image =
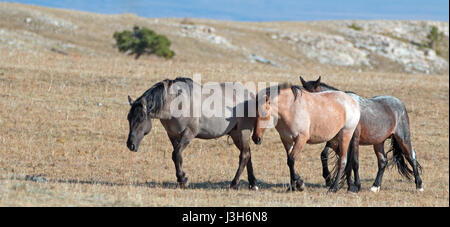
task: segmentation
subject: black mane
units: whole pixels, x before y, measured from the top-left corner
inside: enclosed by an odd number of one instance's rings
[[[322,87],[326,89],[327,90],[340,91],[342,91],[338,89],[322,82],[320,84],[321,88]],[[345,91],[343,92],[348,93],[357,94],[351,91]]]
[[[340,90],[336,88],[322,82],[320,82],[320,86],[326,88],[328,90],[340,91]]]
[[[178,77],[173,80],[167,79],[166,79],[162,82],[166,82],[168,83],[168,87],[170,87],[173,83],[178,82],[183,82],[188,84],[190,88],[192,88],[193,82],[194,81],[190,78],[182,77]]]
[[[143,98],[145,98],[147,102],[147,113],[152,114],[158,114],[164,104],[165,94],[166,96],[166,91],[164,83],[167,83],[168,88],[169,87],[173,84],[177,82],[181,82],[186,83],[190,86],[188,86],[192,91],[193,83],[192,79],[183,77],[178,77],[173,80],[169,79],[166,79],[162,81],[155,84],[150,88],[140,97],[136,100],[136,102]]]
[[[275,86],[267,87],[265,90],[265,94],[269,97],[271,97],[271,90],[275,87],[277,88],[277,94],[275,95],[279,95],[280,91],[283,89],[285,89],[290,88],[292,91],[296,100],[297,97],[300,90],[300,95],[302,91],[302,87],[301,87],[297,85],[293,85],[290,83],[282,83],[284,84],[275,85]]]

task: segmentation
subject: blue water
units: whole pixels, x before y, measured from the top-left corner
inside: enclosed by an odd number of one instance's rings
[[[191,17],[243,21],[300,21],[323,20],[353,19],[420,20],[428,20],[449,21],[449,0],[443,0],[277,0],[217,0],[213,1],[203,0],[194,0],[190,1],[184,0],[168,0],[162,1],[148,0],[28,0],[19,0],[14,2],[59,8],[73,9],[77,10],[108,14],[134,13],[140,16],[153,18],[158,17]]]

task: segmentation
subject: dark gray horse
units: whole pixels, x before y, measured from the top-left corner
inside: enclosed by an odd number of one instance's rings
[[[159,119],[165,129],[173,147],[172,159],[175,165],[178,185],[182,188],[186,187],[187,178],[183,169],[182,152],[194,138],[207,139],[213,139],[228,135],[232,138],[233,142],[240,151],[239,166],[234,178],[231,183],[230,187],[236,190],[239,186],[239,179],[243,169],[247,166],[249,188],[257,191],[256,180],[253,171],[249,143],[252,130],[254,125],[255,117],[249,117],[248,103],[254,102],[248,90],[242,84],[235,84],[233,93],[227,93],[225,84],[207,85],[201,86],[188,78],[177,78],[173,80],[167,79],[155,84],[140,97],[134,101],[128,96],[131,108],[128,114],[128,118],[130,130],[126,146],[132,151],[136,152],[143,137],[151,131],[151,118]],[[207,110],[212,98],[224,102],[221,109],[214,111]],[[195,87],[209,91],[216,89],[212,96],[208,94],[196,93]]]
[[[390,96],[378,96],[370,98],[366,98],[359,96],[352,92],[345,92],[359,103],[361,114],[360,122],[354,134],[354,156],[351,162],[355,177],[355,185],[360,189],[360,182],[358,170],[358,145],[373,145],[374,150],[378,160],[378,172],[375,181],[370,191],[377,192],[380,190],[383,175],[385,168],[388,164],[387,156],[384,151],[384,144],[387,139],[391,137],[391,149],[393,152],[393,163],[395,163],[401,175],[409,179],[414,173],[416,187],[418,191],[423,191],[422,181],[419,175],[420,165],[416,159],[416,155],[411,143],[410,135],[409,118],[404,104],[397,98]],[[315,81],[310,81],[306,82],[302,77],[300,77],[303,87],[310,92],[317,92],[333,90],[339,90],[335,88],[320,82],[320,78]],[[325,178],[327,185],[331,184],[330,175],[327,162],[329,150],[334,145],[328,142],[321,155],[323,170],[323,177]],[[406,164],[405,159],[409,162],[413,169],[412,171]]]

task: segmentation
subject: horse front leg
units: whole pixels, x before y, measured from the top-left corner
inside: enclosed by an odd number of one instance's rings
[[[256,185],[257,183],[257,181],[253,171],[252,163],[251,158],[251,153],[249,149],[250,156],[249,159],[247,163],[247,171],[249,183],[249,189],[252,190],[259,190],[258,186]]]
[[[321,157],[322,169],[323,174],[322,175],[326,182],[326,186],[329,187],[331,184],[330,172],[328,167],[328,163],[329,149],[331,149],[327,146],[325,146],[321,153]]]
[[[375,181],[374,181],[373,185],[370,190],[373,192],[379,192],[382,183],[382,179],[385,169],[387,165],[387,161],[386,156],[384,149],[384,140],[382,143],[374,145],[373,147],[378,161],[378,170]]]
[[[247,165],[248,161],[250,158],[250,150],[248,149],[242,149],[240,153],[239,160],[239,166],[236,172],[235,176],[232,181],[230,185],[230,188],[235,189],[239,189],[239,186],[240,176]]]
[[[174,163],[176,171],[176,175],[177,179],[178,187],[183,189],[186,188],[187,183],[188,179],[186,176],[185,172],[183,170],[183,163],[182,152],[187,146],[190,142],[195,136],[189,131],[187,129],[182,133],[182,137],[178,139],[171,139],[174,149],[172,153],[172,159]]]
[[[300,134],[295,141],[293,147],[292,145],[292,150],[288,151],[287,149],[287,164],[289,168],[290,172],[290,176],[291,182],[290,180],[291,185],[290,189],[293,191],[297,190],[299,191],[303,191],[304,189],[304,182],[302,178],[296,173],[295,168],[295,159],[298,153],[301,151],[307,140],[307,136]]]
[[[249,144],[250,133],[245,131],[244,132],[237,133],[229,135],[232,137],[233,141],[236,146],[240,151],[239,161],[239,165],[235,175],[230,185],[230,188],[235,189],[239,189],[239,185],[240,177],[245,167],[247,167],[247,170],[249,182],[249,188],[252,189],[257,190],[256,183],[256,177],[254,176],[253,169],[251,161],[251,154]]]
[[[352,167],[354,175],[354,184],[355,188],[353,190],[350,186],[349,191],[355,192],[359,192],[361,188],[361,183],[359,173],[359,145],[354,145],[356,146],[354,149],[353,162]],[[351,174],[350,172],[349,174]]]
[[[351,160],[351,168],[348,168],[347,175],[348,191],[352,192],[356,192],[355,193],[360,191],[361,185],[359,174],[359,153],[360,131],[360,127],[358,124],[358,126],[355,130],[353,136],[349,145],[349,150],[353,152],[350,153],[351,157],[349,157]],[[354,182],[351,181],[351,172],[353,169],[354,177]]]

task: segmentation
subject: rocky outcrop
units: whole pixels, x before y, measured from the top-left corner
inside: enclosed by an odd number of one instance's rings
[[[441,57],[437,56],[434,50],[430,49],[420,49],[418,46],[411,43],[400,41],[383,35],[357,31],[346,29],[343,33],[346,40],[350,41],[354,46],[370,55],[379,55],[403,66],[404,70],[407,72],[434,73],[441,73],[448,70],[449,66],[447,61]]]
[[[400,65],[395,70],[411,73],[442,74],[448,73],[449,69],[448,59],[439,55],[432,49],[424,48],[423,44],[427,42],[427,36],[433,26],[437,27],[447,41],[449,33],[448,23],[442,22],[420,21],[331,21],[329,22],[312,22],[307,24],[316,28],[314,30],[298,31],[292,31],[275,27],[267,27],[263,28],[255,27],[247,27],[246,29],[263,32],[269,35],[270,39],[276,42],[286,43],[293,46],[294,51],[311,60],[323,65],[350,67],[358,69],[382,70],[389,67],[384,64]],[[229,41],[233,34],[229,34],[224,31],[219,31],[229,38],[219,35],[214,27],[198,24],[180,24],[181,30],[177,35],[194,38],[217,45],[230,50],[241,52],[245,55],[254,52],[261,53],[265,49],[257,49],[242,45],[233,44]],[[285,56],[270,53],[264,55],[270,55],[278,61]],[[251,62],[261,62],[252,57]],[[379,58],[385,59],[380,63]]]
[[[234,50],[237,49],[234,45],[225,38],[222,36],[215,34],[216,30],[212,27],[203,25],[197,25],[181,24],[181,30],[180,35],[186,37],[190,37],[199,39],[210,42],[211,43],[223,46],[226,48],[229,48]]]
[[[366,51],[360,50],[342,36],[319,33],[307,33],[283,33],[276,36],[272,36],[272,38],[278,37],[283,40],[297,47],[299,51],[303,52],[308,58],[317,60],[320,64],[329,64],[341,66],[351,66],[370,65],[369,61],[367,57],[368,53]]]
[[[448,23],[442,22],[410,21],[360,21],[356,22],[348,21],[337,21],[328,23],[317,23],[317,26],[321,26],[332,31],[332,34],[314,31],[296,32],[286,32],[280,31],[271,34],[271,38],[276,40],[283,41],[295,46],[297,50],[309,58],[323,64],[327,64],[341,66],[360,67],[379,68],[384,66],[379,64],[375,57],[382,57],[394,63],[402,66],[404,72],[419,73],[433,73],[444,74],[449,72],[449,62],[444,57],[438,56],[434,50],[422,46],[426,41],[432,26],[436,26],[443,35],[443,38],[449,40]]]

